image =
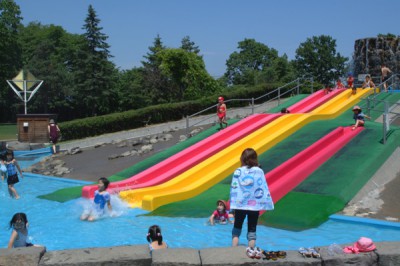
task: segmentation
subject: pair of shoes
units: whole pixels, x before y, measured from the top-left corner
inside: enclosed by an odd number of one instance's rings
[[[254,248],[250,247],[247,247],[246,250],[246,255],[250,258],[255,258],[255,252]]]
[[[263,252],[260,248],[256,247],[257,248],[247,247],[246,250],[246,254],[249,258],[256,259],[261,259],[263,253],[261,252]]]
[[[300,248],[299,249],[299,253],[304,257],[309,258],[313,257],[314,258],[319,258],[321,257],[319,252],[316,250],[320,250],[319,249],[310,247],[310,248],[307,249],[303,247],[302,247]]]

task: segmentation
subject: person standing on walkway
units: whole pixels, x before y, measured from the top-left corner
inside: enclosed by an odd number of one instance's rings
[[[221,95],[218,99],[217,110],[217,115],[219,120],[220,128],[221,129],[223,129],[223,124],[225,124],[225,128],[226,128],[228,124],[226,121],[226,114],[227,108],[225,102],[224,104],[224,99]]]
[[[381,67],[381,76],[382,74],[381,78],[384,88],[385,92],[387,92],[387,86],[388,88],[387,81],[389,78],[389,74],[393,72],[384,64],[382,64]]]
[[[244,220],[247,216],[248,227],[247,236],[248,244],[249,248],[254,248],[256,240],[256,231],[259,215],[259,211],[264,210],[273,210],[274,206],[266,180],[263,170],[259,167],[257,154],[255,150],[251,148],[247,148],[242,153],[240,158],[241,166],[234,172],[231,184],[230,195],[230,208],[235,211],[235,217],[234,226],[232,232],[232,246],[238,246]]]
[[[55,122],[54,119],[50,119],[48,127],[48,131],[50,140],[52,144],[52,145],[53,154],[57,154],[56,145],[59,139],[60,135],[60,130],[58,126]]]

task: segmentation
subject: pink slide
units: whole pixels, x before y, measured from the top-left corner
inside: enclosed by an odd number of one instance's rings
[[[136,175],[121,181],[109,183],[108,191],[112,193],[116,193],[123,190],[135,189],[157,185],[170,180],[171,179],[211,156],[247,135],[253,132],[281,116],[280,112],[275,114],[254,114],[227,128],[209,137],[157,164],[141,172]],[[320,90],[292,106],[289,110],[293,113],[296,112],[308,112],[329,100],[342,91],[338,90],[326,95]],[[83,186],[82,193],[82,197],[89,198],[93,198],[95,190],[98,190],[97,185]]]
[[[275,203],[292,190],[304,180],[312,173],[343,147],[360,132],[364,129],[362,126],[352,131],[351,127],[339,127],[334,130],[299,153],[282,164],[265,174],[272,198]]]
[[[324,90],[320,90],[314,93],[310,96],[300,101],[288,108],[291,114],[292,113],[305,113],[309,112],[323,104],[337,95],[346,90],[344,89],[337,89],[326,95]],[[315,97],[310,97],[313,96]]]

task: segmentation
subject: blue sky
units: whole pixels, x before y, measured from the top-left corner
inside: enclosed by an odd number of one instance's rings
[[[287,54],[290,59],[294,59],[296,49],[311,36],[328,35],[336,40],[337,50],[344,56],[351,58],[355,40],[390,33],[400,36],[399,0],[337,0],[333,1],[317,0],[190,0],[33,0],[15,0],[21,9],[24,24],[34,21],[38,21],[45,25],[53,24],[61,26],[70,33],[83,33],[82,27],[90,4],[94,7],[104,33],[109,36],[108,42],[114,63],[121,69],[129,69],[140,65],[158,33],[166,46],[176,48],[180,46],[183,37],[188,36],[199,46],[209,73],[216,77],[221,76],[226,70],[226,61],[231,53],[237,50],[238,42],[250,37],[279,51],[279,55]]]

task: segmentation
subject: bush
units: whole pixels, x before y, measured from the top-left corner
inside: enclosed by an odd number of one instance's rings
[[[201,99],[183,102],[162,104],[124,112],[92,117],[59,123],[63,136],[63,140],[79,139],[103,134],[143,127],[149,124],[165,123],[165,122],[178,120],[207,108],[217,103],[218,94],[201,98]],[[283,84],[265,84],[251,87],[241,86],[235,86],[227,89],[221,93],[226,99],[247,99],[256,98],[267,93],[274,90]],[[246,106],[250,103],[242,101],[234,101],[229,103],[229,107],[235,107]],[[266,98],[260,99],[259,102],[264,102],[277,96],[277,93]],[[215,109],[211,108],[207,113],[215,113]]]

